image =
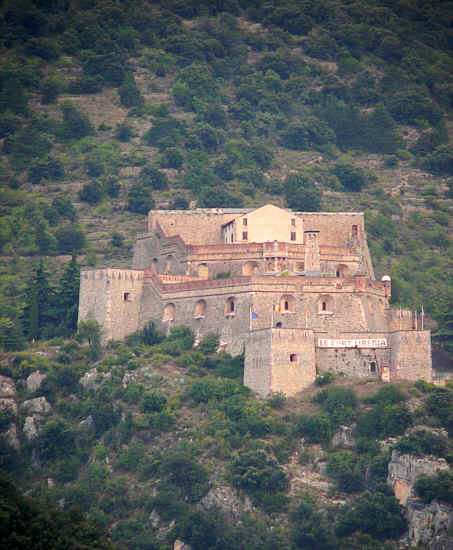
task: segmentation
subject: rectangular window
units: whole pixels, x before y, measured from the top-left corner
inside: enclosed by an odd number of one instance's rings
[[[370,362],[370,373],[375,373],[376,371],[376,362]]]
[[[245,226],[247,226],[247,218],[243,218],[242,220],[242,224]]]
[[[248,238],[248,232],[246,231],[245,230],[242,234],[242,236],[243,240],[247,240]]]
[[[297,354],[290,354],[290,362],[295,363],[293,362],[297,362]]]
[[[296,232],[291,232],[291,241],[295,241],[296,239]]]
[[[123,300],[126,301],[131,301],[131,297],[129,292],[124,292],[123,296]]]
[[[295,227],[294,226],[296,225],[296,221],[293,217],[293,219],[291,219],[291,226]]]

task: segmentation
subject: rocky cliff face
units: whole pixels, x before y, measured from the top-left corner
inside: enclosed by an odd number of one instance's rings
[[[408,498],[415,496],[413,492],[413,488],[416,481],[421,475],[434,475],[438,470],[450,468],[444,458],[426,457],[417,457],[412,455],[400,454],[396,451],[393,451],[391,460],[388,467],[388,475],[387,482],[393,489],[395,496],[404,507],[406,505]]]
[[[406,509],[409,526],[408,541],[412,546],[427,545],[428,550],[453,550],[453,539],[449,533],[453,526],[453,507],[434,501],[427,505],[417,498],[414,492],[414,486],[417,479],[424,474],[430,476],[442,469],[450,469],[444,458],[437,458],[432,456],[418,457],[411,455],[402,455],[393,450],[391,460],[389,464],[387,482],[393,489],[395,496]]]

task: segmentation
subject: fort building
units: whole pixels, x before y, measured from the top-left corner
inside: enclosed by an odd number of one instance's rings
[[[217,333],[221,349],[233,354],[245,353],[244,384],[262,395],[279,391],[291,396],[314,381],[317,373],[330,372],[360,377],[373,377],[389,381],[401,379],[432,381],[430,332],[422,329],[419,318],[412,311],[390,308],[391,280],[387,275],[376,281],[367,244],[363,213],[296,212],[270,205],[254,209],[199,209],[184,211],[156,210],[149,213],[143,234],[138,235],[135,247],[132,269],[104,269],[81,271],[79,322],[93,316],[102,326],[104,340],[120,340],[153,321],[158,329],[168,333],[173,326],[186,325],[192,329],[198,343],[206,334]]]

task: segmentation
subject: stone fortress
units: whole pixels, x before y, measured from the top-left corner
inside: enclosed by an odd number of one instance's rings
[[[419,318],[409,310],[390,309],[391,279],[387,276],[376,282],[367,245],[363,213],[329,213],[295,212],[269,205],[254,209],[198,209],[186,211],[155,210],[149,213],[144,233],[137,237],[132,269],[103,269],[82,271],[81,278],[79,321],[94,317],[102,326],[104,339],[120,340],[152,321],[158,329],[168,333],[172,326],[185,325],[193,330],[198,341],[211,332],[219,336],[221,348],[232,354],[245,353],[244,384],[262,395],[278,391],[292,396],[313,382],[317,373],[330,372],[359,377],[374,377],[388,381],[402,379],[432,381],[430,332],[422,329]]]

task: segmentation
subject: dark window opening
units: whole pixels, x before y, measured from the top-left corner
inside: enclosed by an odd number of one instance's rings
[[[322,311],[327,311],[327,305],[325,301],[323,301],[322,304]]]
[[[242,236],[243,240],[247,240],[248,238],[248,232],[246,231],[245,230],[242,234]]]
[[[286,301],[284,303],[284,310],[287,311],[289,310],[289,303],[290,302]]]
[[[295,226],[296,222],[296,220],[295,219],[291,219],[291,226]]]
[[[247,218],[243,218],[242,223],[244,226],[247,226],[248,222]]]
[[[375,373],[376,371],[376,362],[370,362],[370,371],[371,373]]]
[[[353,225],[352,228],[352,236],[353,238],[357,238],[358,234],[358,227],[357,225]]]
[[[296,232],[291,232],[291,241],[295,241],[296,239]]]
[[[297,354],[290,354],[290,362],[297,362]]]
[[[336,277],[339,278],[340,276],[340,272],[338,269],[336,272]]]
[[[281,322],[277,322],[276,324],[276,328],[281,328],[282,327],[282,323]]]
[[[234,313],[235,309],[235,305],[234,298],[233,300],[232,298],[228,300],[226,306],[226,312],[227,314]]]
[[[131,301],[131,297],[129,292],[124,292],[123,297],[123,301]]]

